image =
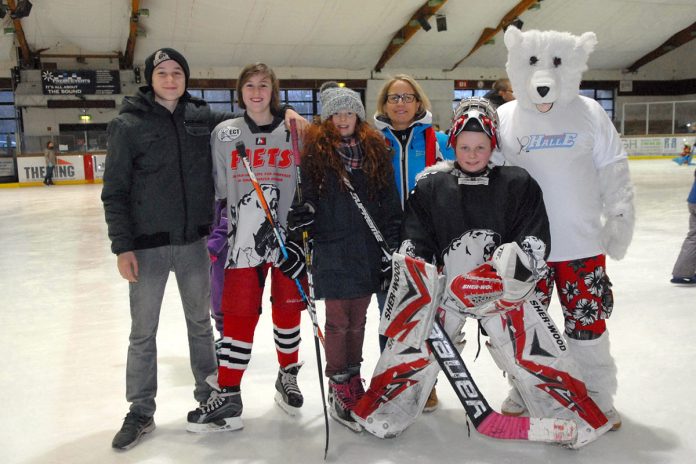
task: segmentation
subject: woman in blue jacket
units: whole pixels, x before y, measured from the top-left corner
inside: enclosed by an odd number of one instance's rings
[[[454,158],[453,150],[447,145],[447,135],[432,128],[432,117],[430,101],[418,83],[410,75],[398,74],[386,82],[377,96],[377,111],[374,117],[376,128],[382,132],[393,151],[392,162],[402,208],[405,204],[410,191],[414,188],[417,174],[439,161]],[[423,411],[429,412],[437,408],[438,401],[434,388]],[[386,292],[378,292],[377,299],[381,315],[386,297]],[[380,348],[383,352],[386,342],[386,337],[379,335]]]
[[[393,151],[393,164],[397,185],[403,206],[410,191],[415,185],[415,176],[429,166],[444,159],[453,159],[453,152],[447,145],[447,135],[433,129],[432,124],[431,103],[418,83],[409,75],[399,74],[386,82],[377,97],[377,111],[374,117],[376,128],[382,132]]]

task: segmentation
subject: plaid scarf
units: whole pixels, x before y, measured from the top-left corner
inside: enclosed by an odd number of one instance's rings
[[[363,157],[363,150],[361,145],[357,138],[353,137],[345,137],[347,138],[342,138],[340,147],[337,150],[346,170],[350,172],[354,169],[359,169],[362,167]]]

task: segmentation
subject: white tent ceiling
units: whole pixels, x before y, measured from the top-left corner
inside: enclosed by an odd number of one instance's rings
[[[360,71],[368,77],[394,35],[426,0],[148,0],[140,0],[140,8],[149,10],[149,16],[141,16],[138,26],[147,35],[137,37],[134,61],[140,64],[153,49],[165,46],[175,47],[185,55],[193,68],[220,67],[235,67],[254,61],[263,61],[275,67]],[[528,10],[520,16],[526,29],[554,29],[580,33],[591,30],[597,33],[599,43],[590,59],[590,69],[620,71],[660,45],[672,35],[696,22],[696,0],[543,0],[538,9]],[[33,51],[42,50],[47,54],[105,54],[125,51],[129,30],[131,0],[33,0],[31,15],[21,20],[29,48]],[[433,17],[431,31],[419,30],[385,66],[385,70],[414,68],[440,70],[450,68],[468,53],[478,39],[484,27],[495,28],[503,17],[520,0],[450,0],[437,12],[447,16],[448,31],[437,32]],[[501,33],[493,44],[482,47],[457,68],[503,68],[507,56]],[[4,20],[6,27],[11,24],[8,14]],[[687,62],[695,71],[691,77],[696,77],[696,66]]]

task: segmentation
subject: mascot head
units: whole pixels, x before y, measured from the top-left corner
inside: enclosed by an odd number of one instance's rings
[[[511,25],[505,32],[504,40],[508,53],[506,70],[519,105],[529,109],[542,109],[546,112],[552,106],[560,106],[568,104],[578,94],[582,74],[587,68],[587,60],[597,42],[596,35],[589,31],[578,37],[566,32],[532,30],[523,32]]]

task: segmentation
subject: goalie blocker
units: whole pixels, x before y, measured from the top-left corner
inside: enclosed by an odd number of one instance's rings
[[[438,276],[435,266],[394,253],[394,273],[380,329],[389,339],[387,346],[379,360],[366,395],[355,407],[352,415],[366,430],[381,438],[396,437],[418,418],[439,371],[442,367],[476,429],[482,434],[496,438],[517,439],[558,443],[574,448],[584,446],[608,430],[611,425],[587,394],[584,384],[570,373],[577,370],[565,352],[563,340],[553,322],[531,296],[534,286],[536,263],[532,264],[515,243],[500,246],[490,262],[454,279],[445,291],[445,276]],[[466,316],[479,318],[491,338],[487,344],[497,364],[511,376],[530,407],[531,418],[502,416],[490,407],[474,382],[450,336],[459,335]]]

